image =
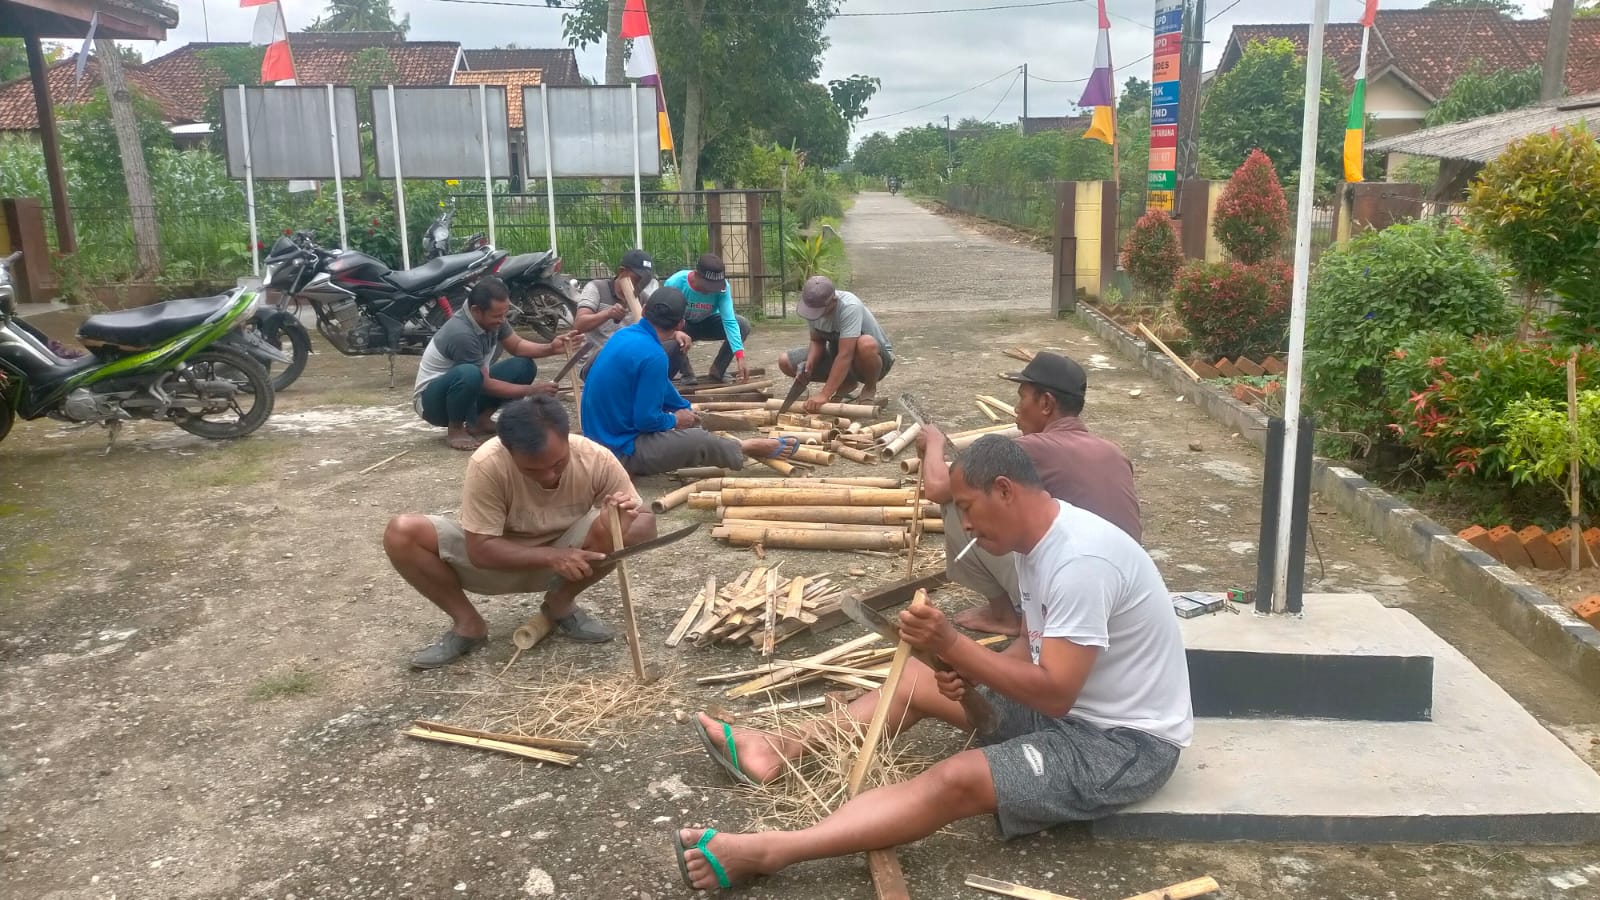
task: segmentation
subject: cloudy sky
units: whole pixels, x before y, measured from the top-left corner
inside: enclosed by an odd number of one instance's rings
[[[1062,115],[1072,111],[1092,62],[1096,22],[1094,0],[1069,0],[1041,6],[1041,0],[842,0],[841,15],[828,27],[831,46],[824,59],[822,80],[862,73],[880,77],[883,82],[856,137],[874,130],[894,131],[949,116],[954,121],[968,116],[1011,122],[1022,113],[1022,88],[1014,70],[1023,62],[1029,63],[1029,114]],[[457,41],[468,47],[490,47],[510,41],[524,47],[561,46],[561,12],[541,6],[472,5],[444,0],[393,0],[398,11],[411,14],[411,39]],[[179,0],[182,21],[166,44],[143,48],[147,59],[190,41],[248,40],[254,10],[240,9],[236,0]],[[1207,0],[1207,67],[1214,65],[1233,25],[1310,21],[1311,0]],[[1131,75],[1149,79],[1150,54],[1152,0],[1108,0],[1118,85]],[[290,30],[299,29],[315,18],[326,0],[283,0]],[[1330,21],[1356,21],[1362,12],[1362,0],[1331,0]],[[603,72],[603,52],[593,47],[578,54],[582,73],[597,76]],[[906,11],[982,6],[1011,8],[906,16]],[[1547,15],[1551,0],[1525,0],[1525,16]],[[1385,8],[1419,7],[1426,0],[1384,0]]]

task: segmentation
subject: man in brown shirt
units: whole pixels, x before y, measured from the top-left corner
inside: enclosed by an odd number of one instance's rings
[[[452,628],[411,660],[415,668],[440,667],[487,643],[488,626],[464,592],[494,595],[542,591],[553,573],[566,580],[546,594],[541,609],[563,635],[575,640],[598,643],[613,639],[613,631],[576,605],[576,596],[610,571],[590,565],[613,549],[605,507],[617,506],[621,513],[626,546],[656,537],[655,517],[640,508],[641,499],[614,454],[580,435],[570,435],[566,410],[554,397],[536,396],[506,404],[500,413],[498,433],[472,454],[465,477],[459,523],[446,517],[405,514],[391,520],[384,535],[384,548],[398,574],[451,618]]]
[[[1016,440],[1033,462],[1048,492],[1057,499],[1086,510],[1114,524],[1137,541],[1141,539],[1140,510],[1130,461],[1115,444],[1089,432],[1079,417],[1083,408],[1087,384],[1086,372],[1074,361],[1058,354],[1041,352],[1019,373],[1003,376],[1019,383],[1015,420],[1023,435]],[[919,435],[925,498],[944,505],[948,568],[951,579],[985,596],[988,605],[971,609],[954,616],[954,623],[971,630],[1012,635],[1018,634],[1017,573],[1010,557],[996,557],[975,546],[960,560],[955,559],[969,542],[951,497],[943,437],[936,429],[924,428]]]

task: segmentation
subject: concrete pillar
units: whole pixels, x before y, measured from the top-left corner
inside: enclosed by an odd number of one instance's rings
[[[5,245],[0,247],[0,256],[19,250],[23,252],[23,259],[11,272],[19,303],[44,303],[52,298],[58,285],[50,264],[51,254],[46,234],[42,209],[39,200],[28,198],[0,200],[0,214],[4,218]]]
[[[1051,315],[1059,316],[1073,312],[1076,304],[1077,228],[1076,206],[1077,182],[1056,182],[1055,189],[1052,250]]]

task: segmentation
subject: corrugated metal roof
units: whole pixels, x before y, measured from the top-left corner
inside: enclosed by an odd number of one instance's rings
[[[1528,107],[1420,130],[1374,142],[1367,146],[1368,152],[1400,153],[1417,156],[1485,163],[1501,154],[1512,141],[1533,134],[1585,122],[1590,123],[1593,130],[1600,132],[1600,92],[1562,98]]]

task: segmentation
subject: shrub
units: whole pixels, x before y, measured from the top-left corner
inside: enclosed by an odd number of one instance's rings
[[[1392,430],[1402,443],[1415,450],[1450,479],[1513,484],[1513,459],[1501,423],[1516,403],[1542,399],[1564,403],[1566,395],[1565,364],[1572,349],[1505,338],[1470,338],[1462,335],[1428,331],[1412,335],[1391,353],[1384,366],[1385,404],[1393,416]],[[1581,348],[1578,363],[1580,387],[1600,384],[1600,347]],[[1600,471],[1583,472],[1587,492],[1600,500]]]
[[[1208,354],[1231,357],[1241,355],[1255,357],[1282,349],[1287,331],[1292,273],[1288,265],[1277,260],[1250,266],[1237,261],[1213,263],[1195,261],[1181,268],[1176,279],[1174,308],[1199,349]]]
[[[1458,229],[1437,227],[1435,223],[1414,223],[1359,234],[1343,246],[1332,248],[1321,258],[1311,280],[1306,325],[1306,398],[1329,426],[1378,438],[1389,420],[1381,406],[1385,357],[1407,337],[1426,328],[1447,334],[1501,336],[1512,331],[1516,317],[1489,262],[1475,252],[1468,236]]]
[[[1518,139],[1485,167],[1471,187],[1467,207],[1470,225],[1486,244],[1509,262],[1527,293],[1528,315],[1539,292],[1554,289],[1564,312],[1548,325],[1552,330],[1570,340],[1592,339],[1600,311],[1600,267],[1595,259],[1600,243],[1600,207],[1593,199],[1600,194],[1600,148],[1593,133],[1581,125]]]
[[[1254,150],[1232,176],[1217,202],[1213,230],[1218,240],[1235,259],[1248,264],[1258,263],[1276,256],[1284,245],[1289,225],[1287,205],[1280,182],[1270,159],[1259,150]]]
[[[1170,218],[1166,212],[1158,209],[1148,212],[1138,220],[1123,249],[1122,264],[1134,286],[1144,297],[1159,302],[1170,292],[1179,267],[1183,264],[1183,254]]]
[[[844,212],[841,200],[825,187],[818,185],[807,189],[799,196],[796,205],[796,211],[801,227],[805,227],[818,219],[826,217],[837,218],[842,217]]]

